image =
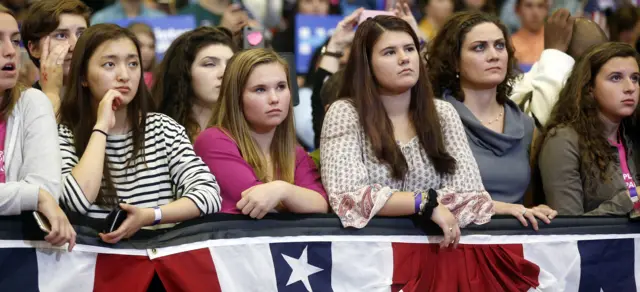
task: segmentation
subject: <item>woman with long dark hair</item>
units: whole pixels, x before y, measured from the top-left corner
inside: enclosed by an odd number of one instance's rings
[[[105,242],[113,243],[133,235],[142,227],[166,223],[175,223],[219,211],[221,200],[216,182],[206,166],[195,154],[184,128],[166,115],[149,112],[149,101],[142,78],[139,43],[130,31],[111,24],[101,24],[90,27],[79,39],[72,61],[70,82],[59,112],[59,134],[62,153],[63,193],[62,204],[70,210],[95,218],[105,218],[112,209],[120,207],[128,213],[127,218],[115,232],[100,235]]]
[[[442,228],[445,236],[442,246],[457,245],[461,228],[471,223],[482,224],[488,222],[493,212],[493,204],[482,184],[476,163],[469,148],[459,116],[450,104],[434,98],[423,62],[419,55],[419,41],[411,26],[399,17],[378,16],[364,22],[358,27],[344,75],[350,78],[343,83],[340,96],[345,98],[332,104],[325,118],[321,139],[321,169],[323,182],[329,194],[331,206],[341,219],[344,226],[363,227],[374,215],[395,216],[421,214],[425,220],[432,220]]]
[[[212,115],[214,105],[218,99],[222,77],[229,60],[237,50],[233,42],[231,33],[224,28],[201,27],[183,34],[173,41],[156,71],[157,79],[152,88],[151,92],[160,112],[169,116],[185,128],[189,139],[193,142],[201,131],[205,129]]]
[[[636,122],[638,117],[637,108],[640,91],[640,57],[632,46],[621,43],[606,43],[593,47],[582,56],[574,67],[563,89],[540,139],[541,146],[538,161],[544,190],[549,206],[556,209],[562,215],[623,215],[639,209],[636,183],[639,179],[634,158],[638,144]]]

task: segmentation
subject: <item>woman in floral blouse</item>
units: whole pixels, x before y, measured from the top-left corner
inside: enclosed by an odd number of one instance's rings
[[[434,208],[430,219],[441,227],[445,237],[440,246],[457,245],[461,228],[471,223],[482,224],[489,222],[494,209],[490,196],[484,189],[477,165],[470,150],[461,121],[454,108],[448,103],[434,99],[423,63],[418,53],[419,41],[409,25],[398,17],[378,16],[362,23],[356,32],[345,74],[349,79],[345,81],[340,96],[346,98],[333,104],[326,115],[321,138],[322,179],[329,196],[331,205],[345,227],[363,228],[374,215],[389,216],[405,216],[422,212],[426,202],[432,203],[436,198],[429,199],[428,190],[435,190],[439,206]]]

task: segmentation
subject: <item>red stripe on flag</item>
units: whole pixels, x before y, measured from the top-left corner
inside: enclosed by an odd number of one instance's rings
[[[154,269],[153,264],[148,257],[140,256],[119,255],[111,254],[98,254],[96,261],[96,265],[94,283],[94,291],[99,292],[103,291],[108,292],[118,291],[145,292],[154,275]]]
[[[430,291],[430,284],[428,280],[429,265],[433,265],[433,259],[437,258],[437,245],[420,244],[398,243],[392,243],[394,266],[391,292],[397,292],[401,291],[406,292]]]
[[[456,249],[441,249],[435,244],[421,244],[393,243],[394,266],[392,291],[414,292],[425,291],[445,292],[454,291],[464,292],[525,291],[538,286],[538,277],[540,270],[538,266],[524,259],[522,246],[517,244],[509,245],[461,245]]]
[[[196,292],[200,291],[215,292],[221,291],[221,289],[213,260],[209,249],[205,248],[175,254],[154,259],[155,268],[164,286],[168,292],[176,292],[185,291]]]

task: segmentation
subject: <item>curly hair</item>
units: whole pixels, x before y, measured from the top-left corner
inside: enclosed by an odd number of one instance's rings
[[[435,96],[441,98],[446,91],[450,92],[454,97],[460,101],[464,101],[464,94],[461,88],[456,69],[460,66],[461,50],[466,34],[474,27],[483,23],[493,23],[501,30],[504,36],[506,49],[508,54],[507,74],[504,81],[497,86],[497,93],[496,98],[499,104],[503,104],[507,101],[512,90],[512,86],[518,77],[519,72],[517,65],[517,61],[514,54],[514,49],[507,28],[501,23],[499,19],[491,15],[483,13],[470,11],[455,13],[445,24],[432,41],[428,49],[426,57],[429,77]]]
[[[569,127],[576,131],[579,137],[579,149],[582,167],[589,172],[589,177],[593,178],[600,177],[603,181],[609,179],[606,175],[606,170],[616,158],[616,152],[611,150],[611,146],[603,135],[604,125],[598,114],[598,104],[592,93],[595,85],[595,79],[601,68],[611,59],[618,57],[634,57],[640,67],[640,57],[633,47],[623,43],[609,42],[592,47],[578,60],[565,86],[560,93],[559,98],[552,111],[550,118],[542,132],[536,149],[540,149],[547,138],[555,135],[554,129]],[[633,116],[622,119],[622,123],[626,125],[633,125],[638,116],[637,110]],[[596,165],[597,169],[591,166]]]
[[[191,66],[200,50],[210,45],[217,44],[228,46],[235,54],[237,50],[233,41],[231,32],[224,28],[218,27],[201,27],[183,34],[173,41],[155,72],[156,78],[151,90],[155,103],[160,112],[169,116],[185,127],[187,134],[192,142],[194,138],[201,130],[191,111],[196,97],[192,85]]]

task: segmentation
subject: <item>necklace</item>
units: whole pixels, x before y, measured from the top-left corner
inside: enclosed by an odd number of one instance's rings
[[[504,112],[504,108],[503,106],[500,112],[496,118],[490,121],[486,122],[482,120],[479,121],[483,124],[490,125],[495,122],[496,122],[503,116]]]

